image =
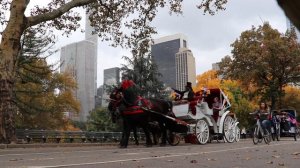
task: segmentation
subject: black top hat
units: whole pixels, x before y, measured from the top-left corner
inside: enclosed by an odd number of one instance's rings
[[[186,86],[188,87],[192,87],[192,83],[191,82],[187,82]]]

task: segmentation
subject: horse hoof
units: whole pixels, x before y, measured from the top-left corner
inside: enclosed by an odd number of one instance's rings
[[[128,147],[126,146],[120,146],[119,148],[123,149]]]
[[[161,148],[162,147],[165,147],[166,145],[166,143],[160,143]]]
[[[135,145],[139,146],[139,143],[135,143]]]
[[[147,144],[144,146],[148,147],[152,147],[152,144]]]

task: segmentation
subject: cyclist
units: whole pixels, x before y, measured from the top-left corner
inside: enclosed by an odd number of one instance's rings
[[[259,115],[261,123],[262,123],[262,128],[265,129],[263,130],[268,129],[269,132],[271,132],[271,123],[270,119],[271,115],[270,116],[270,111],[266,103],[265,102],[261,102],[259,106],[259,109],[254,112],[254,114]]]

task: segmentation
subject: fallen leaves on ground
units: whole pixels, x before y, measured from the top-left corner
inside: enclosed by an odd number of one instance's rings
[[[295,152],[293,153],[291,154],[293,155],[300,155],[300,152]]]
[[[195,160],[191,160],[190,163],[197,163],[197,161]]]
[[[284,163],[280,163],[277,165],[281,166],[285,166],[285,164]]]
[[[216,161],[216,159],[210,158],[206,159],[209,161]]]
[[[246,158],[244,159],[246,160],[250,160],[252,158],[248,157]]]
[[[280,156],[278,155],[272,155],[273,158],[280,158]]]
[[[273,164],[273,161],[269,161],[269,162],[266,163],[268,164]]]

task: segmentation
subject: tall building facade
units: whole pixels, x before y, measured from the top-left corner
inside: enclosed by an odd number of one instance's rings
[[[176,54],[176,61],[175,59],[176,67],[176,87],[177,89],[182,91],[185,90],[185,86],[187,82],[191,82],[193,87],[194,86],[196,85],[196,74],[195,59],[191,51],[192,50],[190,50],[186,48],[180,48],[179,52],[177,53]]]
[[[294,26],[288,18],[286,18],[287,20],[287,29],[290,30],[293,28],[296,30],[297,40],[298,43],[300,43],[300,33],[298,29]]]
[[[86,121],[89,112],[95,108],[95,101],[97,90],[97,46],[98,44],[97,39],[97,35],[91,35],[92,29],[89,24],[89,20],[86,20],[86,30],[85,35],[86,39],[82,41],[70,44],[65,46],[61,48],[61,55],[60,60],[62,64],[60,71],[63,72],[70,72],[73,76],[77,83],[77,89],[75,92],[76,97],[79,101],[81,105],[81,109],[79,113],[69,112],[70,119],[80,121]]]
[[[182,34],[177,34],[169,36],[168,36],[157,39],[155,39],[153,44],[151,46],[151,54],[154,61],[158,67],[158,71],[163,75],[160,79],[165,85],[171,87],[176,88],[176,60],[175,56],[177,52],[178,53],[180,48],[187,48],[187,37]]]
[[[221,70],[220,69],[220,65],[219,67],[220,62],[216,62],[218,63],[213,63],[212,66],[212,70],[217,71]]]
[[[104,70],[104,78],[103,82],[104,80],[103,90],[102,101],[102,105],[103,107],[107,107],[108,106],[108,102],[109,96],[106,91],[107,91],[107,88],[105,87],[113,85],[118,85],[120,82],[120,68],[116,67],[113,68],[105,69]]]

